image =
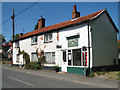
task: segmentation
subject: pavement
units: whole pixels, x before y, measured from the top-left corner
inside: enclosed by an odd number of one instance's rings
[[[107,88],[118,88],[119,84],[118,86],[118,81],[116,80],[108,80],[100,78],[95,78],[97,77],[94,78],[86,77],[79,75],[70,73],[60,72],[56,73],[55,71],[49,70],[32,70],[16,67],[11,67],[10,64],[4,64],[3,63],[2,68],[10,70],[14,70],[15,71],[27,73],[36,75],[46,77],[57,79],[69,81],[78,83],[82,84],[91,85],[96,87]]]

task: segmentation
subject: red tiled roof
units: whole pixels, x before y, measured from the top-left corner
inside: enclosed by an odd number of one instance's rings
[[[3,47],[8,45],[11,46],[12,46],[12,43],[7,43],[9,44],[3,44]]]
[[[65,21],[65,22],[60,23],[46,27],[44,27],[40,29],[35,30],[31,32],[25,34],[17,39],[17,40],[22,39],[29,36],[38,34],[44,32],[46,32],[51,30],[60,29],[60,28],[68,26],[74,24],[80,23],[85,21],[88,20],[92,19],[96,17],[104,11],[106,10],[104,9],[102,10],[100,10],[96,12],[86,16],[80,17],[77,18],[79,19]]]

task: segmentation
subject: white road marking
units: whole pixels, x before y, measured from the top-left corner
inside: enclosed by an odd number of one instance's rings
[[[33,86],[34,86],[34,85],[21,80],[8,76],[8,78],[15,80],[28,85]]]

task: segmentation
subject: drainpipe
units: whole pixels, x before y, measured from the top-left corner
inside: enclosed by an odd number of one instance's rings
[[[89,33],[90,29],[89,28],[90,24],[89,26],[90,20],[88,23],[88,52],[89,56],[88,54],[89,58],[88,56],[89,63],[88,67],[89,65],[88,70],[88,76],[90,76],[90,38]]]

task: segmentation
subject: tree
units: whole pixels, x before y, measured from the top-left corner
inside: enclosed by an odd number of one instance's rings
[[[14,40],[18,39],[19,38],[19,34],[15,34],[17,35],[14,35]],[[12,39],[9,40],[8,43],[12,43],[13,39],[13,36],[11,37]]]
[[[0,37],[2,41],[2,44],[6,42],[5,35],[4,37],[1,33],[0,36]]]
[[[17,35],[14,35],[14,40],[18,39],[19,38],[19,34],[15,34]],[[13,35],[12,38],[13,40]]]
[[[38,23],[37,23],[34,28],[34,30],[38,29]]]
[[[44,54],[44,51],[40,49],[40,52],[38,52],[38,48],[37,47],[36,52],[37,56],[39,65],[40,67],[43,66],[44,63],[46,62]]]

